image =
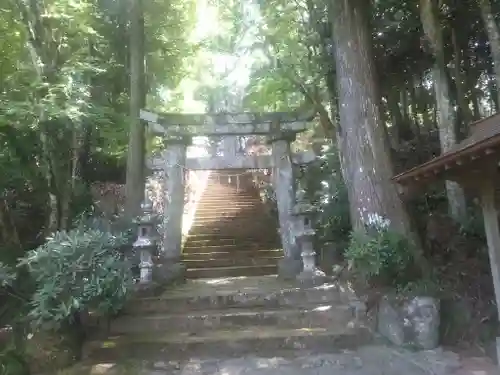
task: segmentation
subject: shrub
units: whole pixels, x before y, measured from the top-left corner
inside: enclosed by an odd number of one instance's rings
[[[0,375],[26,375],[30,373],[30,371],[25,359],[23,353],[19,353],[18,349],[13,346],[14,345],[10,345],[0,351]]]
[[[15,278],[15,273],[9,267],[4,264],[0,262],[0,287],[5,287],[11,285],[12,282]]]
[[[414,270],[414,261],[413,254],[415,254],[412,243],[405,237],[400,234],[393,231],[388,227],[375,227],[371,226],[365,231],[354,231],[351,235],[350,243],[344,254],[348,262],[350,269],[365,282],[372,285],[399,287],[406,285],[416,276]]]
[[[90,230],[75,229],[68,232],[58,232],[43,245],[36,249],[28,252],[26,256],[20,261],[19,266],[26,265],[31,276],[36,281],[36,289],[31,302],[30,311],[28,315],[35,327],[47,329],[59,329],[67,325],[71,325],[82,311],[91,310],[100,315],[112,314],[120,310],[124,303],[132,284],[131,266],[118,250],[126,241],[125,237],[94,229]]]
[[[347,241],[351,230],[349,201],[348,200],[347,189],[342,177],[340,161],[337,149],[333,144],[323,146],[321,155],[316,162],[311,164],[306,167],[301,179],[306,191],[307,198],[317,206],[319,211],[316,217],[315,227],[317,231],[317,236],[321,246],[327,242],[342,243]]]

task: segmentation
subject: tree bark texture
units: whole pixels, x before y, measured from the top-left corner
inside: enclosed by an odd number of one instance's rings
[[[454,62],[455,82],[457,94],[457,100],[460,117],[460,125],[459,130],[462,136],[468,136],[468,128],[472,118],[471,111],[469,105],[469,101],[466,94],[466,89],[464,75],[462,68],[463,52],[459,40],[459,31],[457,25],[452,25],[452,39],[454,51]]]
[[[144,104],[144,50],[143,46],[144,40],[144,24],[142,0],[130,0],[130,7],[129,11],[130,17],[130,101],[129,105],[130,113],[130,122],[128,152],[127,158],[125,214],[130,217],[138,215],[140,211],[140,207],[144,194],[144,176],[145,132],[144,125],[139,118],[140,111]]]
[[[388,141],[384,134],[384,125],[381,120],[379,104],[380,100],[377,90],[370,35],[366,13],[370,2],[362,0],[332,0],[334,31],[336,72],[338,89],[340,125],[338,129],[338,141],[345,182],[347,186],[353,227],[361,229],[375,217],[390,221],[391,228],[412,238],[412,233],[409,219],[395,185],[390,181],[393,174],[393,167],[390,160],[390,150]]]
[[[432,72],[433,76],[437,107],[437,118],[441,149],[442,153],[448,152],[457,142],[455,123],[455,116],[450,97],[449,85],[444,53],[444,45],[438,15],[438,8],[435,0],[420,0],[420,10],[421,20],[425,34],[435,59],[434,66]],[[466,204],[464,192],[460,185],[451,181],[446,181],[446,188],[450,214],[455,220],[460,221],[466,217]]]

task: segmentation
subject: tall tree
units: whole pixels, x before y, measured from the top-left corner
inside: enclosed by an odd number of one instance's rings
[[[379,107],[380,100],[376,80],[372,49],[371,34],[369,28],[368,10],[371,2],[364,0],[333,0],[331,9],[334,28],[335,55],[338,90],[340,123],[338,129],[338,141],[344,177],[348,190],[352,223],[355,228],[360,228],[380,218],[389,221],[392,228],[405,235],[413,237],[410,221],[395,186],[391,181],[393,170],[390,158],[389,146],[385,135]]]
[[[486,32],[490,43],[490,49],[493,62],[497,88],[496,93],[497,95],[496,101],[497,105],[500,105],[500,91],[498,87],[500,87],[500,32],[492,9],[492,5],[490,0],[477,0],[479,5]]]
[[[145,144],[145,130],[144,125],[140,119],[139,114],[145,103],[144,70],[144,20],[142,0],[130,0],[130,86],[129,121],[130,125],[129,134],[129,147],[127,157],[126,192],[126,200],[125,211],[128,216],[138,215],[144,191],[144,166]]]
[[[441,150],[444,153],[450,150],[457,142],[457,137],[455,123],[455,115],[452,103],[450,97],[450,91],[446,60],[445,55],[443,37],[441,27],[439,20],[439,9],[436,0],[420,0],[420,13],[422,23],[429,47],[435,59],[435,61],[432,71],[433,81],[437,106],[439,137],[440,138]],[[466,204],[464,192],[460,185],[451,181],[446,181],[446,188],[450,214],[453,218],[459,221],[463,220],[466,216]]]

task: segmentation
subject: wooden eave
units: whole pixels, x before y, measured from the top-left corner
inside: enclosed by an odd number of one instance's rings
[[[444,177],[448,174],[454,174],[459,173],[466,176],[468,171],[464,169],[473,162],[477,165],[482,159],[486,159],[490,160],[492,155],[496,154],[500,154],[500,114],[497,114],[471,124],[472,132],[471,136],[458,144],[450,151],[429,161],[393,177],[392,180],[403,186],[418,183],[428,183]]]

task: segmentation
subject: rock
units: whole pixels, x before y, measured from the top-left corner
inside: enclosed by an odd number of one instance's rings
[[[312,271],[302,271],[297,277],[297,281],[302,285],[306,287],[318,286],[324,283],[326,279],[326,277],[325,273],[318,269],[316,269]]]
[[[416,297],[400,302],[386,296],[381,299],[379,303],[377,325],[379,333],[388,339],[394,344],[399,346],[406,345],[410,345],[415,346],[420,349],[428,350],[436,348],[439,343],[439,326],[440,322],[439,311],[440,306],[438,300],[430,297]]]
[[[303,268],[302,259],[284,258],[279,261],[278,265],[278,269],[279,277],[283,279],[295,279],[300,272],[301,272]]]

